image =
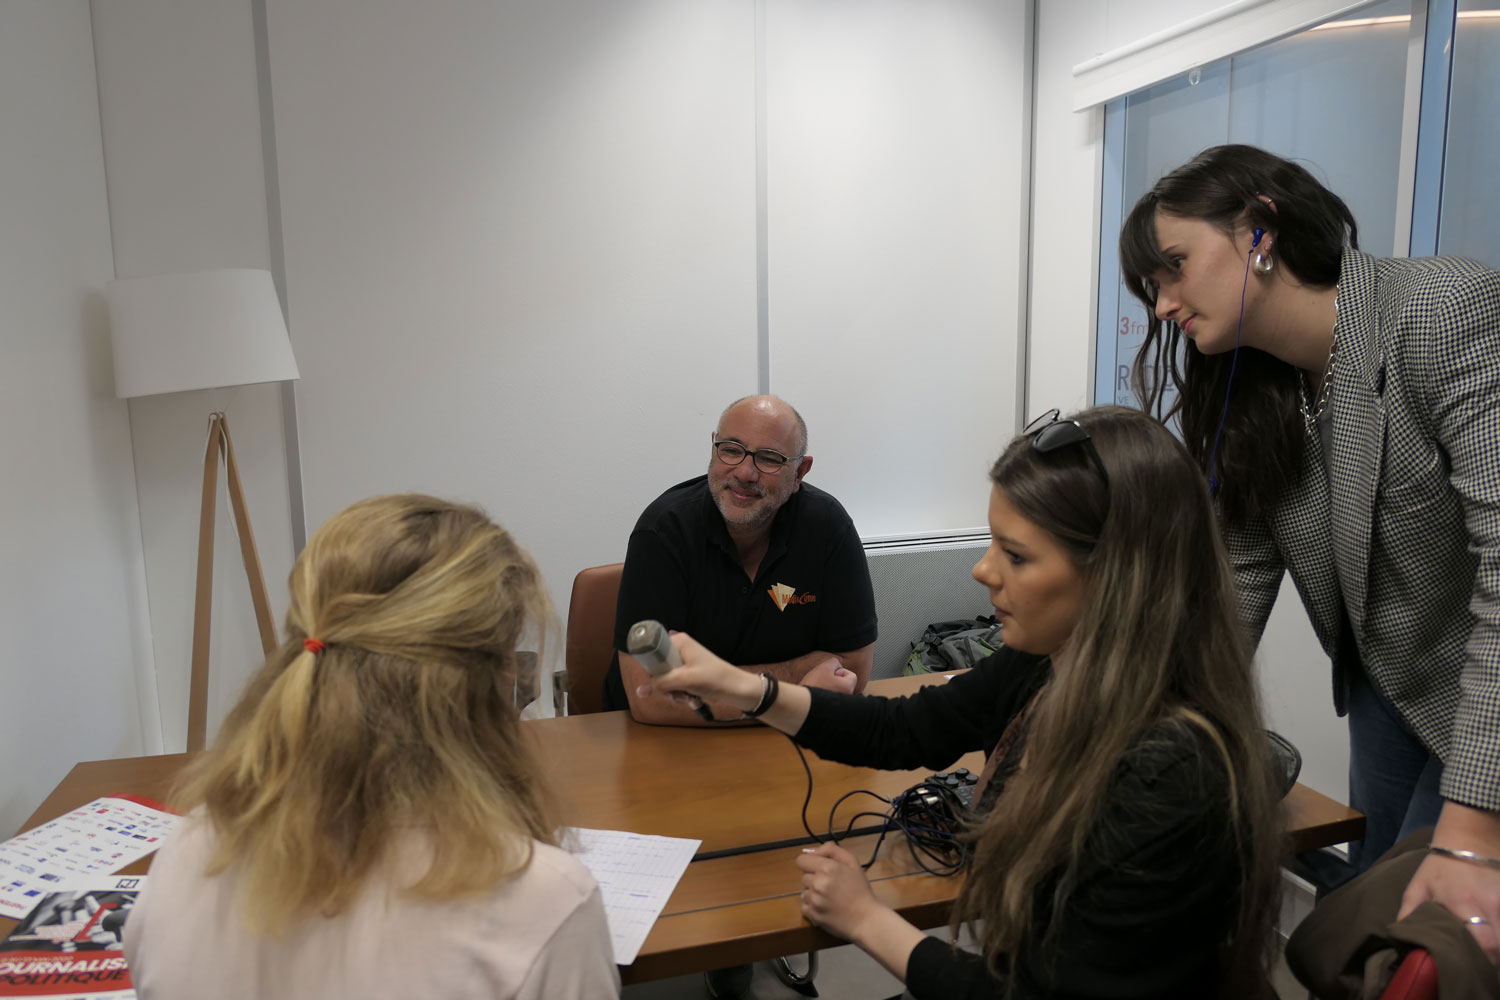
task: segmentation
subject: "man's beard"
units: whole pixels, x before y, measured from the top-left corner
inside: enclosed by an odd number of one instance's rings
[[[766,503],[768,498],[774,498],[773,492],[759,486],[737,485],[727,478],[711,484],[713,500],[726,523],[737,527],[756,528],[765,525],[773,519],[781,504],[777,502]],[[754,492],[758,498],[757,503],[748,509],[735,506],[724,496],[732,485],[742,492]]]

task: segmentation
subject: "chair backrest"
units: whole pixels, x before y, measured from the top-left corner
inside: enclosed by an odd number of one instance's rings
[[[570,598],[566,631],[565,666],[567,676],[568,714],[587,714],[602,711],[602,683],[614,655],[613,635],[615,614],[623,563],[585,568],[575,578]]]
[[[1437,966],[1429,953],[1420,947],[1409,951],[1398,967],[1391,981],[1381,995],[1381,1000],[1438,1000]]]

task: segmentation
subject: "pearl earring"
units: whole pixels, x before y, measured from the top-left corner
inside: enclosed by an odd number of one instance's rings
[[[1271,255],[1269,245],[1263,250],[1257,250],[1253,259],[1253,265],[1256,272],[1263,275],[1271,273],[1274,268],[1274,261]]]

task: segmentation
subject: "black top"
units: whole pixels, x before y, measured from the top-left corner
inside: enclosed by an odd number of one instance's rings
[[[1225,771],[1209,737],[1194,725],[1167,723],[1153,727],[1132,745],[1117,770],[1087,839],[1079,879],[1060,918],[1055,955],[1028,951],[1014,963],[1015,998],[1204,998],[1218,994],[1218,952],[1235,921],[1240,867],[1233,840]],[[946,769],[962,754],[978,749],[990,753],[1007,724],[1046,678],[1049,667],[1046,659],[1003,648],[945,684],[927,687],[907,698],[854,697],[812,688],[811,711],[795,739],[824,757],[851,764],[892,769]],[[1003,994],[1005,984],[992,978],[980,956],[956,951],[944,941],[929,936],[911,952],[906,987],[915,998],[992,998]],[[1038,927],[1047,918],[1049,885],[1037,894]]]
[[[624,649],[627,632],[636,621],[654,618],[670,629],[685,631],[721,658],[740,666],[780,662],[818,650],[839,654],[861,648],[875,641],[878,628],[866,555],[852,521],[836,498],[804,481],[777,512],[771,526],[769,546],[752,583],[742,568],[722,516],[709,493],[704,475],[669,488],[644,511],[630,536],[617,605],[614,632],[615,650]],[[604,681],[604,708],[629,708],[616,657]]]

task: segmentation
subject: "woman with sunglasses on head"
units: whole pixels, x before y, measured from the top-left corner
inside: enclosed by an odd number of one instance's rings
[[[545,627],[552,613],[543,578],[529,555],[478,509],[425,496],[400,495],[365,499],[334,516],[313,535],[293,566],[286,641],[252,680],[208,751],[192,761],[173,800],[187,814],[153,861],[150,876],[125,931],[125,953],[141,1000],[188,998],[406,998],[510,1000],[616,996],[620,987],[600,892],[587,868],[560,847],[550,796],[520,728],[514,701],[517,642]]]
[[[641,692],[690,692],[736,705],[826,758],[863,766],[942,769],[976,748],[988,755],[967,839],[973,854],[953,921],[973,925],[983,955],[962,952],[912,926],[875,897],[856,858],[830,843],[801,856],[806,919],[868,951],[920,998],[1019,997],[1247,998],[1261,996],[1276,890],[1276,797],[1249,658],[1235,616],[1233,588],[1206,489],[1187,453],[1159,423],[1136,411],[1110,407],[1028,428],[991,468],[990,546],[972,573],[990,592],[1006,646],[966,672],[905,698],[864,697],[773,683],[725,664],[686,635],[674,636],[684,665],[650,682]]]
[[[1135,363],[1135,385],[1149,412],[1179,419],[1187,446],[1213,484],[1251,641],[1258,642],[1285,572],[1290,571],[1323,648],[1333,661],[1335,707],[1350,716],[1350,804],[1368,816],[1365,841],[1350,847],[1360,871],[1409,831],[1436,824],[1433,849],[1407,891],[1402,913],[1431,898],[1463,918],[1500,923],[1500,783],[1500,272],[1459,258],[1377,259],[1358,251],[1356,222],[1345,203],[1297,164],[1251,146],[1222,146],[1206,150],[1159,181],[1132,209],[1119,239],[1125,281],[1150,313],[1147,342]],[[1474,934],[1492,954],[1500,943],[1489,928]]]

